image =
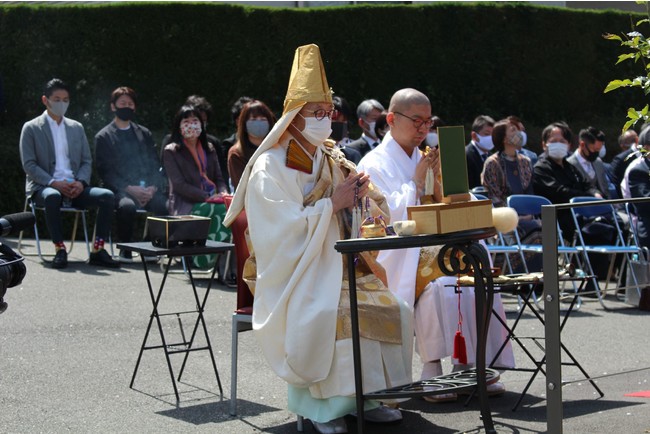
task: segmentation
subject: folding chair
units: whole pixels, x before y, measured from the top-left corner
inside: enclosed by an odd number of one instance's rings
[[[230,414],[235,417],[237,413],[237,371],[238,349],[238,333],[245,331],[252,330],[252,318],[254,297],[248,286],[243,280],[243,273],[244,265],[250,254],[246,242],[245,232],[248,226],[246,214],[243,210],[231,225],[232,239],[235,246],[235,250],[237,270],[237,307],[232,316],[231,359],[231,391]],[[303,432],[303,417],[298,415],[297,418],[297,428],[299,432]],[[231,206],[232,196],[225,196],[224,201],[227,208]]]
[[[507,244],[503,234],[498,232],[495,239],[487,240],[486,245],[488,252],[491,256],[493,261],[494,262],[498,254],[503,254],[508,274],[513,274],[513,270],[510,259],[511,254],[519,255],[519,246]],[[478,200],[488,200],[488,197],[479,193],[473,193]],[[479,187],[475,187],[474,191]]]
[[[87,250],[88,258],[90,257],[90,245],[88,235],[86,217],[87,210],[71,207],[61,207],[61,212],[71,213],[75,213],[74,221],[70,239],[69,247],[67,250],[69,254],[72,253],[78,228],[79,218],[81,216],[85,242]],[[42,252],[38,228],[36,220],[34,224],[34,230],[37,252],[25,252],[23,246],[23,231],[20,231],[17,245],[17,249],[22,256],[38,256],[43,262],[50,262],[45,257],[54,257],[56,254],[47,254]],[[36,212],[37,210],[44,211],[44,207],[37,207],[30,197],[26,197],[24,208],[24,212],[30,210],[36,219]]]
[[[541,209],[543,205],[551,205],[550,200],[543,196],[522,194],[520,195],[510,195],[507,199],[507,206],[516,210],[518,215],[522,216],[526,215],[541,216]],[[571,263],[572,258],[578,258],[579,251],[575,246],[566,245],[565,239],[559,224],[557,224],[558,238],[558,252],[562,257],[566,267]],[[527,252],[541,255],[543,251],[542,244],[523,244],[517,231],[514,231],[517,244],[519,249],[521,260],[526,264],[525,253]],[[576,303],[576,309],[581,308],[582,300],[579,296]],[[575,293],[578,289],[575,282],[571,281]],[[535,297],[535,304],[539,307],[539,298]]]
[[[577,234],[577,248],[582,258],[587,272],[591,277],[598,299],[604,309],[609,309],[605,304],[604,300],[609,284],[609,280],[613,276],[614,264],[617,255],[624,254],[621,270],[630,262],[632,255],[637,254],[640,258],[643,253],[640,247],[633,241],[626,242],[619,224],[615,208],[609,204],[598,204],[602,199],[591,197],[576,197],[571,199],[570,204],[593,202],[595,205],[571,208],[571,213]],[[614,242],[609,244],[600,244],[594,245],[586,244],[582,231],[585,220],[599,217],[606,218],[607,222],[614,225]],[[589,257],[589,253],[607,254],[611,257],[605,282],[605,288],[601,290]],[[632,267],[628,267],[633,285],[622,285],[622,279],[623,273],[619,273],[615,294],[629,287],[635,287],[640,291],[638,280]]]
[[[546,321],[539,311],[539,306],[530,300],[534,295],[538,286],[543,286],[543,277],[527,276],[518,276],[519,281],[514,281],[510,283],[495,283],[495,289],[502,293],[506,292],[515,293],[522,299],[523,305],[510,327],[500,316],[494,315],[509,334],[504,342],[488,365],[489,368],[516,371],[531,372],[532,374],[511,411],[516,411],[536,377],[540,372],[545,376],[546,355],[545,336],[519,336],[515,332],[524,312],[528,308],[544,327]],[[507,343],[512,340],[517,344],[534,364],[534,368],[530,368],[518,366],[513,368],[493,366],[505,348]],[[569,294],[565,293],[560,294],[561,298],[569,299],[570,303],[564,314],[560,326],[560,332],[562,332],[572,311],[577,309],[579,300],[578,292],[591,277],[579,277],[561,276],[560,281],[571,281],[579,289]],[[561,350],[569,360],[561,362],[562,366],[575,366],[603,398],[604,394],[571,352],[564,344],[560,342]],[[524,341],[529,341],[533,343],[532,349],[526,346]]]

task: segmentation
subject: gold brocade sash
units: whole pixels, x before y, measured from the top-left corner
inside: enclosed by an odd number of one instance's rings
[[[424,247],[420,249],[416,280],[415,295],[415,304],[422,294],[429,283],[434,280],[445,275],[440,268],[438,261],[438,256],[442,246],[432,246],[430,247]],[[445,258],[445,263],[449,265],[449,259],[450,251],[447,251],[447,255]]]

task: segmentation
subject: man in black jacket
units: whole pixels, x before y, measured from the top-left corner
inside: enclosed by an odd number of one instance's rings
[[[119,87],[111,93],[110,107],[115,116],[113,121],[96,134],[95,139],[96,166],[103,185],[114,193],[115,199],[118,241],[131,242],[133,235],[133,226],[136,209],[144,209],[156,215],[167,215],[166,199],[163,195],[165,180],[160,171],[160,166],[156,149],[151,133],[147,128],[132,122],[136,109],[137,100],[135,92],[130,87]],[[130,261],[131,251],[120,251],[120,259],[126,262]]]

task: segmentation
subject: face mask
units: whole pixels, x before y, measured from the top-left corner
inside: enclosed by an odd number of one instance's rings
[[[432,148],[438,146],[438,137],[437,133],[433,132],[429,132],[426,137],[425,140],[426,145]]]
[[[599,152],[598,156],[602,159],[604,159],[606,155],[607,151],[606,150],[605,144],[603,144],[603,145]]]
[[[321,145],[324,141],[330,137],[332,131],[331,124],[331,119],[325,118],[319,121],[314,117],[305,118],[304,116],[305,126],[301,134],[312,144],[316,146]]]
[[[599,157],[599,153],[597,152],[592,152],[588,150],[587,149],[588,154],[585,158],[587,161],[592,162],[597,161],[595,160]]]
[[[182,136],[187,139],[191,139],[196,138],[200,136],[202,131],[201,124],[200,122],[189,122],[185,123],[181,123],[180,127],[180,131]]]
[[[510,140],[511,144],[519,149],[521,149],[523,146],[524,141],[524,137],[521,131],[516,131]]]
[[[51,101],[48,99],[49,108],[52,113],[56,116],[63,117],[65,114],[69,106],[69,102],[61,101]]]
[[[371,137],[375,137],[375,130],[376,122],[366,122],[368,125],[368,131]]]
[[[487,136],[483,136],[477,133],[477,135],[479,139],[478,144],[484,151],[488,152],[493,149],[494,146],[491,135]]]
[[[340,141],[348,136],[347,123],[345,122],[332,122],[331,126],[332,130],[331,138],[338,142]]]
[[[568,145],[564,143],[560,142],[553,142],[547,144],[547,152],[550,157],[556,159],[562,159],[567,156],[568,150]]]
[[[527,135],[525,131],[520,131],[520,133],[522,137],[522,143],[521,147],[525,147],[527,143]]]
[[[116,116],[120,119],[124,121],[129,121],[134,118],[135,111],[133,108],[127,107],[122,107],[120,108],[116,108],[115,113]]]
[[[249,134],[259,138],[264,138],[269,132],[270,128],[268,120],[264,119],[265,120],[250,120],[246,121],[246,128]]]

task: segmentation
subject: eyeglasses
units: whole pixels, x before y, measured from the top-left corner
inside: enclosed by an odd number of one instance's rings
[[[314,114],[314,116],[318,121],[322,120],[326,117],[331,120],[332,119],[336,119],[338,115],[338,114],[337,110],[333,109],[328,111],[323,109],[319,109],[315,111],[307,110],[307,111]]]
[[[416,129],[420,129],[423,125],[424,127],[425,125],[428,130],[433,124],[433,120],[429,119],[425,120],[414,118],[411,117],[399,112],[395,111],[394,113],[402,116],[412,121],[415,128]]]

